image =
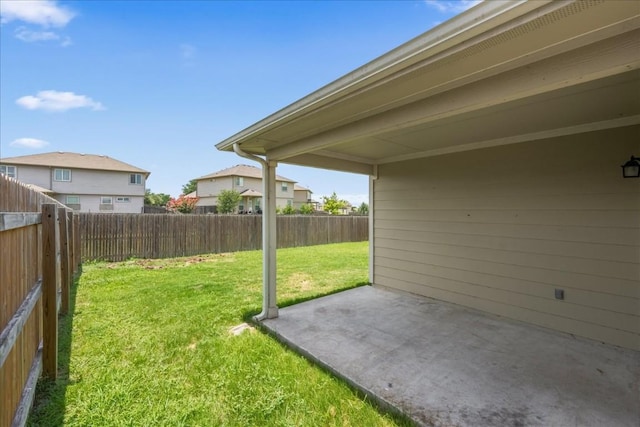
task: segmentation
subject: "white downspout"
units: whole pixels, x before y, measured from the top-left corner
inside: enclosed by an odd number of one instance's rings
[[[233,143],[233,151],[240,156],[260,163],[262,167],[263,203],[262,226],[263,260],[263,301],[261,313],[254,317],[259,321],[278,317],[278,309],[276,299],[276,208],[275,185],[275,171],[277,163],[243,151],[240,147],[238,143]]]

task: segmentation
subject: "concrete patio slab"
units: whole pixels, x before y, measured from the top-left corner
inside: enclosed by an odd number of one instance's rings
[[[430,299],[368,286],[364,286],[281,309],[279,318],[262,321],[263,325],[279,338],[308,357],[344,378],[350,383],[381,403],[393,405],[422,425],[451,426],[640,426],[640,353],[526,324]]]

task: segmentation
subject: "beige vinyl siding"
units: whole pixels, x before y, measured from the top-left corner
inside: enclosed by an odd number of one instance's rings
[[[523,321],[630,348],[640,349],[640,179],[623,179],[620,166],[632,155],[640,155],[640,126],[617,129],[381,165],[374,183],[374,283],[456,303]],[[564,289],[565,300],[554,299],[554,289]]]
[[[114,195],[123,196],[137,196],[144,197],[145,192],[144,175],[142,184],[130,184],[130,172],[114,171],[107,171],[84,169],[79,169],[61,168],[71,170],[71,181],[66,182],[60,181],[52,181],[51,189],[57,193],[63,194],[94,195],[99,195],[110,196]],[[53,170],[58,168],[52,168],[50,173],[53,174]]]
[[[52,182],[51,171],[49,167],[44,167],[25,165],[16,165],[17,177],[18,180],[24,183],[33,184],[47,189],[51,189]]]
[[[68,195],[78,196],[80,200],[80,212],[107,213],[141,213],[144,205],[144,196],[131,196],[125,195],[109,196],[107,197],[112,197],[112,204],[101,208],[101,200],[104,195],[86,194],[57,194],[52,197],[64,204],[66,204],[66,200]],[[129,202],[122,203],[116,201],[117,197],[129,197]]]
[[[229,176],[224,177],[203,179],[197,182],[197,195],[199,199],[196,206],[215,206],[217,203],[217,195],[223,190],[229,190],[233,188],[233,177]]]

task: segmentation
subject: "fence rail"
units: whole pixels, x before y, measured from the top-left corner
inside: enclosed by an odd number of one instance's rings
[[[58,313],[65,314],[69,306],[70,288],[74,273],[78,271],[80,255],[79,250],[78,217],[58,202],[11,179],[0,174],[0,257],[2,264],[0,271],[0,363],[0,427],[25,425],[35,392],[35,385],[41,373],[51,378],[56,379],[57,369]]]
[[[262,244],[262,218],[258,215],[175,215],[79,213],[82,261],[96,260],[121,261],[130,258],[166,258],[195,255],[207,253],[218,253],[260,249]],[[368,218],[363,216],[331,216],[283,215],[277,217],[277,243],[279,248],[347,242],[368,240]]]

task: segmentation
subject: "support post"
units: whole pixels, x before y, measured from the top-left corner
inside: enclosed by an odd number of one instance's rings
[[[43,374],[47,377],[55,380],[57,376],[58,330],[57,291],[60,280],[60,266],[58,254],[59,244],[58,209],[57,204],[42,204],[42,262],[43,322]]]
[[[265,209],[263,213],[263,232],[264,239],[263,243],[264,259],[265,266],[263,278],[266,308],[266,318],[274,318],[278,317],[278,310],[276,292],[276,270],[277,266],[276,259],[277,240],[276,225],[276,172],[277,162],[267,159],[265,170],[263,173],[263,181],[265,200]]]
[[[70,237],[69,222],[66,210],[64,207],[58,207],[58,214],[60,229],[60,238],[59,242],[60,248],[60,260],[61,282],[61,307],[60,314],[65,315],[69,312],[69,307],[70,289],[71,275],[70,250],[69,237]]]

